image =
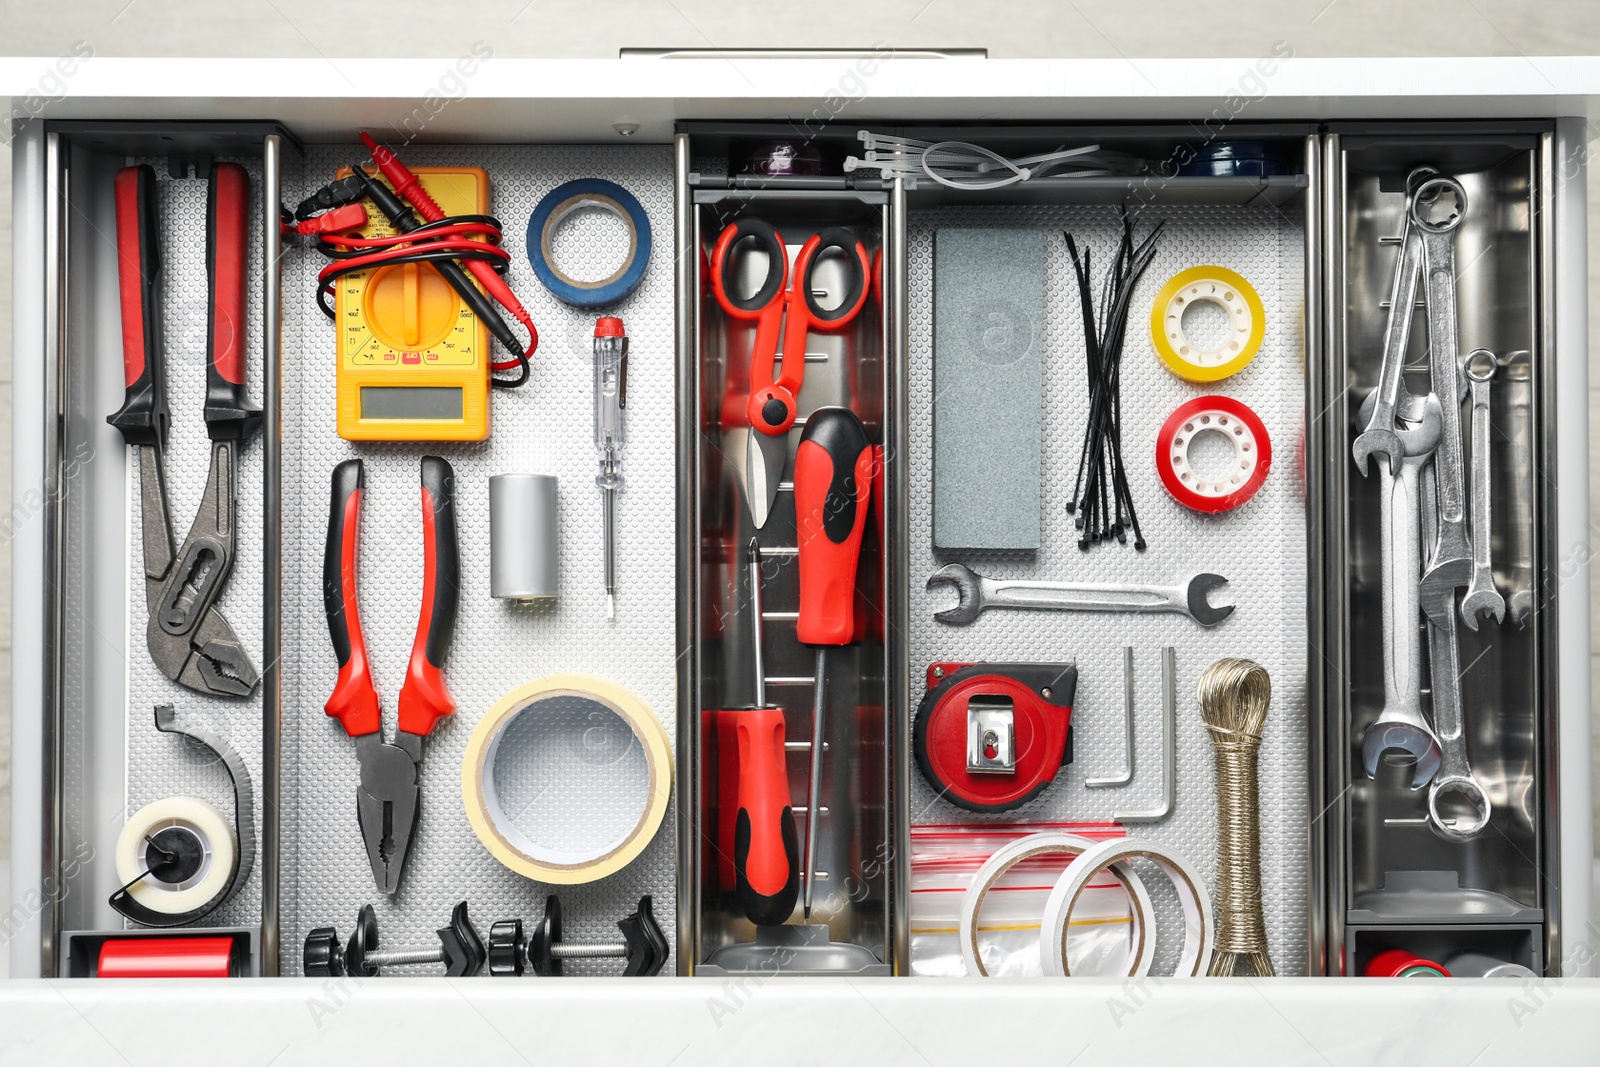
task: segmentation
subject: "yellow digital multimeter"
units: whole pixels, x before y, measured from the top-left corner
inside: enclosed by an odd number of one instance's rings
[[[487,328],[430,263],[400,263],[352,273],[337,280],[335,305],[338,334],[337,431],[346,440],[393,441],[481,440],[489,436],[490,348]],[[473,167],[414,167],[421,184],[448,216],[488,214],[489,184],[485,170]],[[397,232],[387,219],[373,211],[360,237],[388,236]]]

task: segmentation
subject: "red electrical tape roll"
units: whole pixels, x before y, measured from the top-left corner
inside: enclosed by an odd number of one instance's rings
[[[1363,973],[1369,977],[1401,978],[1422,977],[1451,977],[1450,972],[1438,963],[1425,959],[1403,949],[1389,949],[1375,955],[1367,964]]]
[[[230,976],[235,939],[224,937],[137,938],[107,940],[101,945],[96,976],[104,978],[225,978]]]
[[[1215,395],[1200,397],[1183,404],[1169,416],[1157,436],[1155,451],[1156,468],[1165,487],[1178,503],[1201,513],[1214,514],[1237,508],[1253,497],[1267,478],[1271,462],[1271,442],[1261,421],[1249,407],[1229,397]],[[1234,446],[1234,462],[1226,473],[1216,479],[1203,478],[1190,467],[1189,450],[1193,440],[1208,433],[1220,433]]]

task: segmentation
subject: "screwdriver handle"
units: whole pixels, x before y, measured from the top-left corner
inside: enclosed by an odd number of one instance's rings
[[[351,737],[375,733],[380,729],[381,716],[378,696],[372,679],[358,610],[357,589],[359,526],[364,486],[364,466],[360,458],[342,462],[333,470],[330,512],[323,568],[324,604],[330,635],[339,666],[336,687],[324,706],[327,714],[338,719]]]
[[[855,637],[855,585],[870,496],[878,463],[862,422],[853,412],[837,406],[814,410],[807,422],[794,461],[793,494],[797,513],[800,599],[796,638],[803,643],[824,646],[849,644]]]
[[[797,834],[787,779],[784,714],[780,708],[755,708],[734,713],[739,758],[738,777],[738,807],[734,846],[737,899],[748,920],[758,925],[783,925],[793,913],[799,890],[799,855]]]
[[[438,456],[424,456],[421,461],[421,488],[424,558],[424,585],[418,626],[405,680],[398,698],[398,730],[425,737],[439,718],[452,714],[457,704],[441,674],[450,649],[459,606],[460,586],[460,562],[454,502],[454,477],[452,465]]]
[[[114,179],[114,190],[125,383],[125,397],[122,407],[107,419],[129,445],[164,445],[169,421],[165,390],[164,361],[160,337],[158,284],[161,266],[155,169],[147,164],[122,168]]]
[[[248,399],[245,366],[245,351],[248,325],[246,303],[248,259],[248,222],[250,191],[248,174],[240,164],[225,162],[212,164],[207,199],[207,247],[208,311],[207,334],[207,386],[204,414],[208,435],[213,440],[246,440],[261,426],[262,410]]]

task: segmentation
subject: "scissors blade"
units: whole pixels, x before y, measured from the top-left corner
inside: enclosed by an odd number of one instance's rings
[[[768,435],[752,428],[748,432],[745,461],[745,479],[746,495],[755,527],[759,529],[764,527],[776,503],[779,485],[788,456],[788,434]]]

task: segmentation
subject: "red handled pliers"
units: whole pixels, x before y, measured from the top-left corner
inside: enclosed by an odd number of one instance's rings
[[[107,420],[135,450],[140,473],[141,523],[148,618],[147,645],[154,662],[172,681],[209,696],[247,697],[254,691],[259,673],[217,604],[233,565],[237,539],[236,486],[238,452],[261,425],[261,410],[247,397],[245,369],[249,178],[240,164],[221,161],[210,168],[206,236],[207,288],[207,359],[204,419],[211,443],[210,462],[201,504],[180,548],[176,548],[166,489],[164,454],[169,426],[159,287],[161,268],[156,174],[149,164],[122,168],[115,177],[114,188],[125,389],[124,402]]]
[[[419,768],[424,740],[439,719],[453,713],[456,703],[441,674],[450,648],[459,604],[460,564],[455,516],[453,469],[442,457],[424,456],[421,461],[424,574],[420,616],[407,672],[398,700],[398,729],[393,744],[383,740],[380,701],[371,676],[357,602],[357,566],[360,512],[364,488],[364,466],[360,458],[342,462],[333,471],[330,515],[323,570],[324,598],[330,634],[339,665],[337,683],[324,708],[354,738],[362,780],[356,796],[358,818],[377,887],[388,896],[396,893],[416,830],[420,800]]]

